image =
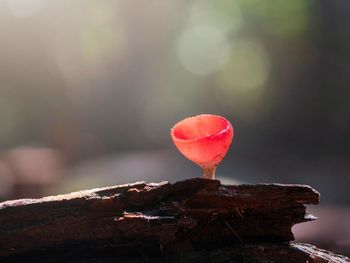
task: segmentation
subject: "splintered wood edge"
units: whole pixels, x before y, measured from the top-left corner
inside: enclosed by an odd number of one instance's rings
[[[350,263],[350,258],[347,257],[342,255],[336,254],[332,252],[318,248],[315,246],[310,244],[302,243],[291,242],[290,245],[292,247],[304,252],[305,254],[310,256],[312,260],[313,259],[321,259],[326,261],[324,262],[339,263]],[[318,262],[320,261],[315,261]]]
[[[298,203],[305,204],[319,204],[320,193],[308,185],[296,184],[278,184],[274,183],[268,184],[252,184],[230,185],[221,184],[220,180],[213,180],[201,178],[194,178],[172,183],[165,181],[158,183],[145,183],[144,181],[126,184],[76,191],[70,193],[50,196],[34,199],[28,198],[4,201],[0,203],[0,210],[9,207],[15,207],[41,203],[46,203],[72,200],[77,199],[85,199],[96,198],[111,197],[126,190],[134,189],[139,190],[143,190],[147,188],[147,192],[165,186],[172,190],[176,189],[179,186],[185,188],[184,186],[193,184],[203,188],[208,187],[206,186],[221,187],[227,189],[231,189],[234,191],[246,189],[249,190],[253,190],[256,192],[270,190],[281,190],[289,191],[295,195],[301,193],[302,196],[299,196]],[[303,196],[307,197],[304,201]]]
[[[137,182],[128,184],[124,184],[120,185],[103,187],[84,190],[76,191],[66,194],[62,194],[42,197],[43,198],[27,198],[11,200],[5,201],[0,203],[0,209],[8,207],[13,207],[38,203],[51,202],[55,202],[59,201],[76,199],[81,198],[95,196],[99,195],[101,193],[116,192],[121,191],[128,188],[144,188],[147,184],[143,181]]]

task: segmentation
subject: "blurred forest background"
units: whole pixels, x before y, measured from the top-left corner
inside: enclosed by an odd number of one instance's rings
[[[179,154],[170,140],[169,131],[173,124],[185,117],[202,113],[220,114],[232,121],[236,132],[235,141],[227,157],[218,169],[218,178],[227,183],[259,183],[272,182],[309,184],[322,193],[321,206],[309,208],[320,220],[294,228],[298,240],[310,242],[335,251],[350,255],[350,58],[350,2],[346,0],[321,1],[301,0],[219,0],[215,1],[107,0],[0,0],[0,200],[48,195],[95,187],[138,181],[174,181],[201,175],[200,169]]]

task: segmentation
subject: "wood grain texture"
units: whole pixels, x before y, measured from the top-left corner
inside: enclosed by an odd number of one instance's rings
[[[222,185],[219,181],[195,178],[171,184],[166,182],[147,184],[143,182],[81,191],[63,195],[45,197],[40,199],[21,199],[0,203],[0,259],[6,262],[105,262],[137,262],[141,261],[176,262],[331,262],[349,262],[349,259],[305,244],[290,243],[294,238],[291,228],[294,224],[314,220],[313,216],[308,214],[305,209],[305,204],[319,204],[319,193],[310,187],[303,185],[260,184],[256,185]]]
[[[56,259],[63,256],[61,250],[71,256],[79,254],[79,260],[84,255],[106,253],[120,258],[138,255],[145,257],[180,255],[179,253],[189,255],[195,251],[218,251],[224,247],[233,252],[257,247],[253,244],[274,244],[278,246],[295,239],[290,229],[294,224],[314,220],[313,216],[308,214],[305,209],[305,204],[319,204],[319,193],[310,187],[303,185],[260,184],[256,185],[222,185],[219,181],[196,178],[171,184],[166,182],[147,184],[143,182],[82,191],[63,195],[46,197],[39,199],[22,199],[0,203],[0,255],[9,259],[30,255],[48,255],[48,250]],[[293,250],[292,246],[287,244],[288,248]]]
[[[292,242],[293,243],[255,243],[239,244],[213,249],[199,249],[194,250],[168,254],[149,254],[144,251],[135,249],[132,254],[122,255],[117,251],[109,246],[89,249],[82,249],[78,247],[73,250],[66,247],[62,247],[44,251],[33,251],[29,253],[12,255],[8,257],[4,258],[4,262],[26,262],[45,263],[49,262],[53,263],[60,262],[83,263],[108,263],[151,262],[167,262],[171,263],[180,262],[204,262],[221,263],[226,262],[261,263],[350,263],[350,258],[320,249],[312,245]]]

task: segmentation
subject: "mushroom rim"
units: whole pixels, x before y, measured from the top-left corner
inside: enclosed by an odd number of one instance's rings
[[[191,116],[193,117],[188,117],[175,124],[171,129],[170,134],[174,141],[175,140],[181,142],[195,142],[208,139],[214,139],[215,137],[219,137],[229,132],[231,127],[232,131],[232,137],[234,133],[234,129],[231,123],[225,118],[219,115],[211,114],[199,114],[201,115]],[[216,133],[209,135],[195,138],[185,139],[180,138],[176,137],[174,131],[179,124],[186,120],[193,118],[201,117],[205,117],[207,116],[214,117],[222,120],[227,124],[225,128]]]

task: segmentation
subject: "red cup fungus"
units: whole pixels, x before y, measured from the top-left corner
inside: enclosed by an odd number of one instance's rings
[[[180,152],[186,157],[198,165],[203,169],[203,174],[204,178],[215,179],[215,172],[216,168],[225,156],[232,142],[234,131],[230,122],[223,117],[215,115],[205,114],[187,118],[177,123],[171,130],[171,136],[174,143]]]

